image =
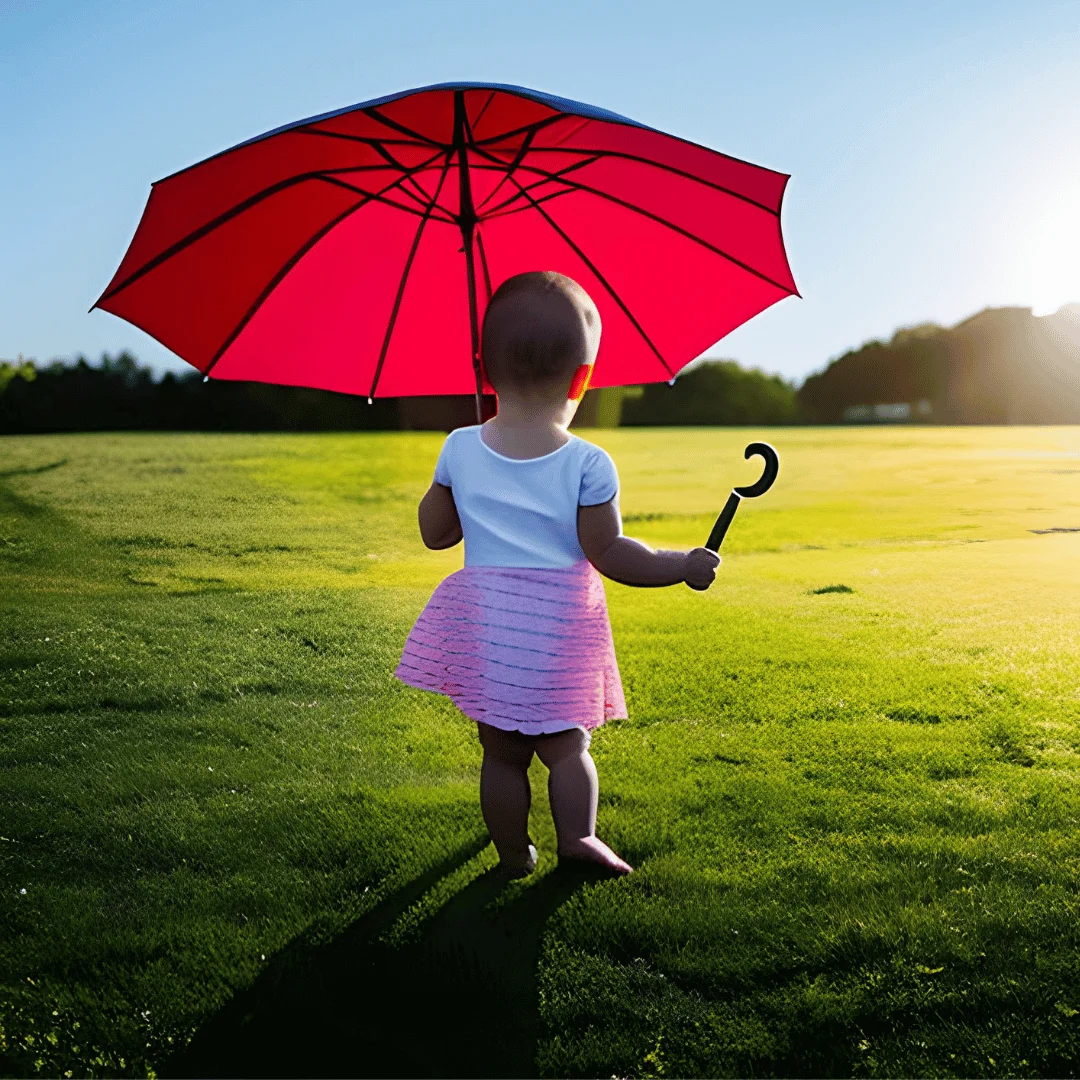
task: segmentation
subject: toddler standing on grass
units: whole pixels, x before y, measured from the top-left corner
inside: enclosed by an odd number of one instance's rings
[[[482,360],[498,399],[498,414],[482,425],[457,429],[444,441],[432,484],[419,506],[420,532],[429,549],[446,549],[465,539],[465,566],[440,584],[408,636],[396,677],[412,686],[445,694],[477,725],[483,752],[480,787],[482,813],[504,870],[517,877],[533,871],[537,854],[527,832],[531,795],[527,771],[535,752],[549,770],[549,791],[560,859],[586,860],[625,874],[633,869],[595,835],[599,781],[589,750],[591,731],[609,719],[627,717],[600,574],[632,586],[666,586],[684,582],[698,591],[710,587],[720,558],[710,550],[658,551],[622,535],[616,468],[604,450],[567,432],[588,382],[600,343],[601,318],[589,295],[571,278],[552,272],[531,272],[508,279],[492,296],[482,326]]]

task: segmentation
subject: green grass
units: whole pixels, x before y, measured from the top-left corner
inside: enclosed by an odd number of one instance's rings
[[[608,587],[631,719],[604,727],[593,741],[601,782],[600,833],[640,869],[628,879],[566,883],[551,872],[551,831],[538,781],[536,834],[548,852],[534,880],[502,888],[491,875],[476,791],[479,754],[473,729],[443,699],[398,686],[390,676],[406,632],[438,580],[460,564],[460,552],[426,553],[415,532],[415,504],[429,480],[440,437],[391,433],[346,436],[71,436],[0,439],[0,1073],[140,1075],[182,1068],[169,1060],[201,1029],[195,1043],[213,1071],[229,1071],[209,1033],[239,1031],[257,1012],[280,1060],[310,1063],[310,1074],[393,1072],[375,1040],[398,1039],[405,1071],[452,1071],[434,1044],[415,1064],[407,1024],[345,1039],[342,1017],[366,994],[405,1002],[470,949],[493,971],[504,959],[522,999],[507,1016],[535,1012],[493,1069],[533,1059],[549,1075],[1073,1075],[1080,1071],[1080,429],[784,429],[765,433],[781,452],[778,485],[762,499],[745,502],[726,540],[718,584],[709,593]],[[659,545],[701,543],[732,485],[757,478],[742,448],[762,432],[607,430],[595,436],[617,458],[628,530]],[[321,1001],[322,1019],[282,1045],[287,1002]]]

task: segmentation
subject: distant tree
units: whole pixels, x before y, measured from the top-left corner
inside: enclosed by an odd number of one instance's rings
[[[922,325],[898,330],[889,342],[872,340],[830,362],[823,371],[809,376],[798,390],[797,398],[806,416],[813,422],[834,423],[841,421],[845,409],[850,406],[915,402],[928,399],[938,413],[947,393],[949,363],[948,332],[933,324]]]
[[[32,361],[24,359],[21,354],[15,361],[0,361],[0,395],[14,378],[20,378],[28,382],[33,380],[36,376],[36,369]]]
[[[797,393],[806,417],[815,422],[832,423],[842,420],[846,407],[927,402],[931,407],[926,418],[936,422],[966,424],[1080,424],[1080,305],[1067,305],[1052,315],[1034,316],[1030,308],[1014,307],[987,308],[949,328],[928,324],[897,331],[888,342],[870,341],[830,362],[824,370],[807,378]]]
[[[801,417],[794,387],[777,375],[770,375],[756,369],[745,369],[733,360],[706,360],[679,374],[673,385],[662,383],[644,385],[639,396],[627,396],[623,399],[621,422],[625,426],[658,425],[736,426],[783,425],[798,423]]]

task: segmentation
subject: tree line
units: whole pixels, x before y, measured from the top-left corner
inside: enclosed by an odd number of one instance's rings
[[[210,379],[206,382],[198,372],[176,374],[169,371],[159,378],[126,351],[114,357],[107,353],[94,365],[83,356],[68,365],[57,361],[40,368],[28,362],[0,363],[0,432],[8,434],[116,430],[270,431],[445,429],[472,421],[472,397],[377,399],[369,406],[365,398],[312,389]],[[581,426],[684,424],[702,425],[795,423],[801,418],[794,387],[779,377],[744,369],[733,361],[704,362],[683,373],[673,385],[661,384],[615,390],[589,391],[581,411]]]
[[[741,366],[733,360],[705,360],[685,369],[674,382],[588,391],[575,426],[830,424],[889,415],[939,423],[1005,424],[1080,423],[1080,305],[1068,305],[1052,316],[1036,317],[1026,308],[988,308],[948,329],[931,323],[899,330],[888,340],[872,340],[837,357],[797,386],[779,376]],[[80,356],[72,363],[0,362],[0,433],[118,430],[269,431],[447,429],[473,422],[472,397],[377,399],[370,406],[364,398],[304,388],[205,379],[197,372],[156,376],[126,351],[93,364]]]

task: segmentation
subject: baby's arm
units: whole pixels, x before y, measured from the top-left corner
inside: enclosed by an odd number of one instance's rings
[[[426,546],[431,549],[445,549],[453,546],[462,540],[463,534],[451,488],[438,483],[433,482],[419,505],[418,516],[421,536]]]
[[[591,563],[605,576],[627,585],[651,587],[673,585],[684,581],[692,588],[700,591],[709,588],[715,577],[715,568],[721,561],[719,556],[706,548],[696,548],[688,552],[655,551],[639,541],[621,535],[621,519],[616,497],[603,505],[578,507],[578,537],[583,551]]]

